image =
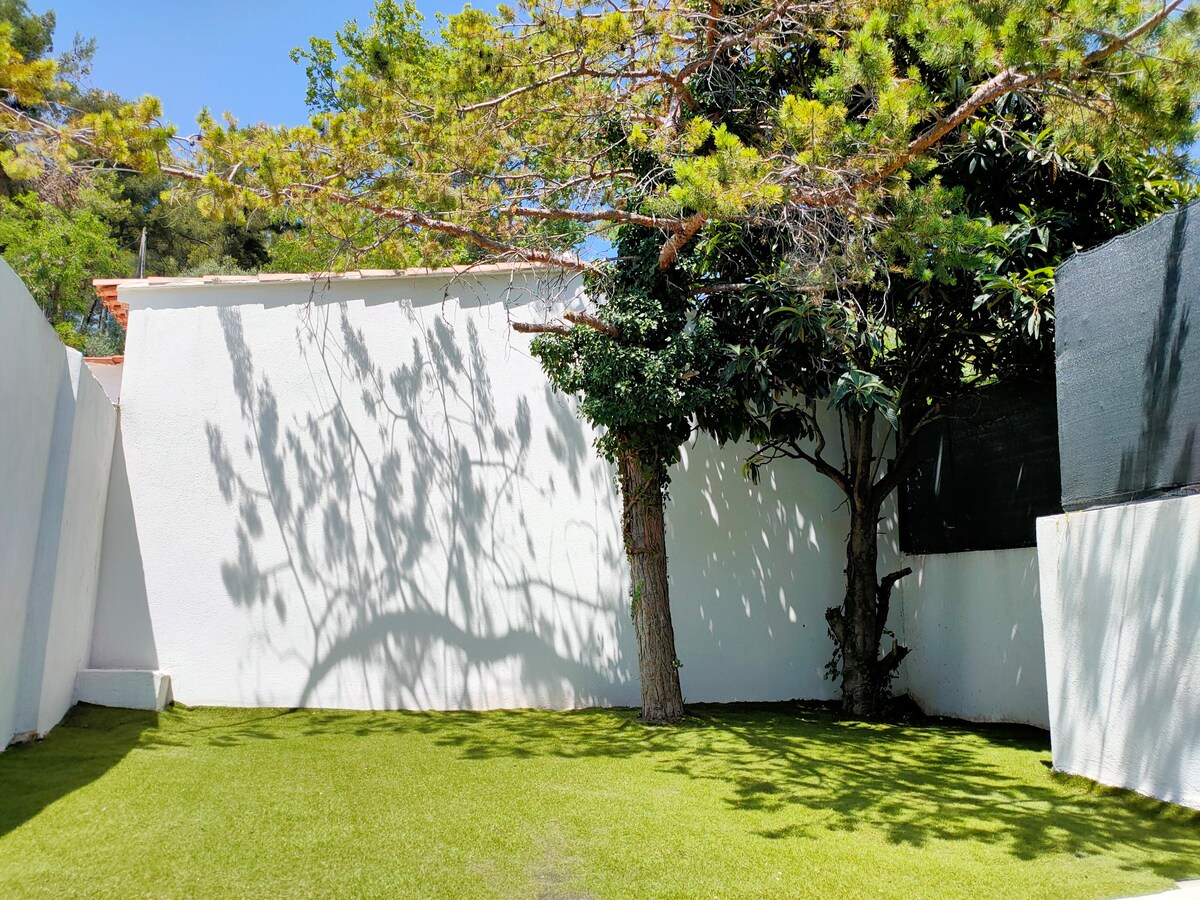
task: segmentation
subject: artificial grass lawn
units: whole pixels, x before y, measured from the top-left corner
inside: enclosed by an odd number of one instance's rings
[[[1174,880],[1200,876],[1200,814],[1051,774],[1046,736],[1032,730],[848,723],[824,712],[777,705],[698,707],[682,727],[645,729],[628,710],[424,714],[173,708],[159,715],[79,706],[39,745],[0,753],[0,896],[270,896],[731,897],[1112,897],[1163,890]]]

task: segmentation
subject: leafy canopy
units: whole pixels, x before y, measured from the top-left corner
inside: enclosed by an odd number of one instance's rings
[[[693,0],[665,0],[619,8],[579,0],[531,1],[494,15],[468,8],[428,35],[412,3],[381,0],[367,28],[349,25],[332,41],[316,39],[296,56],[308,69],[313,120],[300,128],[275,128],[201,115],[201,132],[186,167],[165,155],[173,131],[158,121],[160,106],[152,100],[40,124],[8,108],[7,126],[28,138],[3,161],[6,169],[39,164],[74,165],[91,154],[190,180],[211,211],[237,216],[256,206],[284,207],[302,221],[328,223],[327,230],[357,248],[414,248],[427,261],[451,260],[464,244],[474,253],[585,268],[575,253],[589,234],[629,223],[661,232],[663,265],[709,224],[813,219],[823,210],[856,208],[866,215],[929,167],[931,150],[999,99],[1013,92],[1037,94],[1053,144],[1090,152],[1119,138],[1145,147],[1170,144],[1192,120],[1197,12],[1177,2],[1073,0],[1048,6],[1039,0],[888,0],[696,4]],[[35,102],[54,76],[10,51],[0,63],[0,87],[25,104]],[[653,171],[612,159],[614,134],[649,156]],[[758,73],[783,68],[797,74],[770,93]],[[705,99],[724,94],[737,104],[715,108]]]
[[[249,126],[204,112],[185,158],[171,155],[175,133],[152,98],[81,113],[53,104],[55,68],[21,57],[9,31],[0,32],[0,112],[12,143],[0,161],[11,177],[102,161],[182,181],[202,211],[238,222],[260,210],[306,224],[302,238],[345,261],[359,259],[438,263],[505,258],[587,272],[599,304],[592,322],[550,323],[537,346],[556,384],[583,395],[585,416],[629,433],[655,420],[655,446],[676,440],[689,416],[698,415],[720,437],[751,428],[760,439],[805,431],[806,414],[778,397],[832,392],[841,408],[895,420],[902,412],[906,384],[907,353],[930,353],[905,330],[915,321],[960,335],[1010,301],[1036,338],[1047,315],[1045,272],[1013,263],[1012,243],[1042,226],[1007,214],[1008,233],[965,204],[962,187],[943,180],[944,148],[1014,128],[994,118],[1005,99],[1019,96],[1036,108],[1038,152],[1089,169],[1121,145],[1166,152],[1190,133],[1195,105],[1199,14],[1179,1],[908,0],[698,2],[662,0],[617,8],[584,0],[530,0],[492,15],[469,7],[429,32],[412,2],[380,1],[366,27],[349,24],[331,40],[314,39],[294,56],[307,70],[312,121],[298,127]],[[984,370],[993,340],[983,335],[973,346],[938,344],[952,366]],[[951,315],[928,299],[936,286],[968,289],[979,305]],[[633,259],[604,264],[580,257],[595,236]],[[720,344],[731,347],[720,378],[711,360]],[[964,283],[991,266],[981,291]],[[49,102],[49,114],[24,112]]]

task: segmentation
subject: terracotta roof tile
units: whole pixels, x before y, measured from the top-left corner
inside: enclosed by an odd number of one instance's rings
[[[105,309],[121,324],[122,328],[127,327],[128,312],[129,308],[127,303],[119,301],[117,295],[119,282],[114,280],[106,280],[102,282],[98,280],[93,282],[95,288]]]

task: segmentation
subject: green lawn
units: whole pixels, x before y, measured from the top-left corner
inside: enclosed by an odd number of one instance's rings
[[[1200,815],[1051,774],[1046,735],[1026,729],[857,724],[796,706],[699,706],[682,728],[647,730],[628,711],[443,713],[434,714],[175,708],[159,715],[78,706],[41,744],[0,753],[0,896],[268,896],[731,897],[1113,897],[1166,889],[1175,880],[1200,876]]]

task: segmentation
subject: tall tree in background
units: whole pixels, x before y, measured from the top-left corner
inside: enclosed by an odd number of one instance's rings
[[[27,191],[12,199],[0,198],[0,244],[5,258],[21,276],[50,323],[67,325],[60,333],[68,344],[83,350],[83,336],[72,337],[76,332],[70,320],[86,315],[96,298],[91,279],[121,274],[128,260],[110,234],[106,224],[95,212],[85,208],[65,211]]]
[[[220,222],[202,214],[192,198],[173,204],[164,200],[173,183],[162,174],[129,171],[106,160],[73,160],[70,166],[45,167],[20,157],[21,139],[9,133],[0,143],[0,151],[9,162],[0,172],[0,251],[27,285],[66,344],[99,356],[121,351],[124,339],[118,323],[91,323],[96,306],[91,278],[134,276],[136,252],[144,228],[147,240],[146,272],[157,275],[238,273],[271,267],[271,244],[286,230],[261,214],[245,222]],[[56,17],[52,10],[36,15],[25,0],[0,0],[0,29],[6,29],[8,64],[21,74],[6,85],[8,102],[23,114],[63,124],[75,116],[121,116],[128,103],[116,95],[86,85],[95,42],[76,36],[68,50],[54,57]],[[292,252],[286,262],[294,264],[315,261]]]
[[[0,171],[0,253],[21,277],[65,344],[84,351],[87,338],[75,325],[89,314],[95,298],[90,279],[125,274],[132,259],[111,232],[108,219],[122,210],[110,198],[113,180],[104,181],[70,172],[18,166]],[[35,15],[24,0],[0,0],[0,33],[7,36],[9,59],[25,70],[25,82],[12,85],[8,99],[26,114],[54,117],[58,106],[77,96],[72,80],[87,70],[93,47],[77,37],[71,51],[53,60],[55,17],[53,11]],[[0,142],[0,153],[12,156],[18,143],[10,137]]]
[[[1172,147],[1190,126],[1193,110],[1197,15],[1181,3],[1070,1],[1050,8],[1032,0],[696,3],[666,0],[620,8],[585,2],[532,2],[494,16],[470,8],[446,20],[438,40],[423,34],[413,6],[379,2],[368,30],[349,25],[334,41],[315,40],[301,55],[310,75],[311,125],[279,129],[205,118],[193,155],[181,165],[152,100],[84,116],[38,117],[15,101],[41,84],[18,57],[0,66],[0,84],[14,99],[0,110],[17,150],[2,160],[7,170],[103,160],[188,183],[205,210],[235,219],[255,210],[281,211],[352,248],[429,260],[502,258],[586,273],[595,305],[525,329],[543,333],[538,349],[555,383],[582,394],[581,412],[610,431],[600,449],[621,461],[623,435],[650,435],[621,479],[635,618],[647,721],[670,721],[683,711],[671,635],[664,545],[636,534],[657,530],[664,478],[692,415],[725,438],[748,426],[739,409],[756,409],[754,436],[804,450],[821,467],[823,444],[804,406],[773,410],[774,382],[751,355],[732,350],[727,383],[713,378],[706,334],[728,313],[768,320],[785,349],[770,365],[793,367],[785,383],[802,397],[832,392],[857,459],[876,459],[874,421],[900,420],[897,393],[865,364],[889,353],[897,336],[878,306],[897,303],[887,285],[892,273],[923,286],[951,283],[994,233],[963,210],[961,196],[931,175],[939,151],[1015,92],[1036,100],[1045,124],[1044,149],[1085,159],[1120,141],[1142,148]],[[843,692],[849,712],[871,715],[878,705],[879,582],[865,577],[874,553],[864,542],[835,631],[843,656]],[[896,478],[895,469],[856,465],[849,470],[855,498],[870,500]],[[608,265],[579,258],[593,236],[613,240],[624,259]],[[874,543],[873,501],[851,511],[855,541]],[[661,411],[649,431],[639,396]],[[593,362],[606,360],[612,377],[592,377]],[[918,316],[940,316],[936,306],[918,302]],[[646,604],[647,584],[662,597]],[[771,319],[772,303],[791,311]]]

